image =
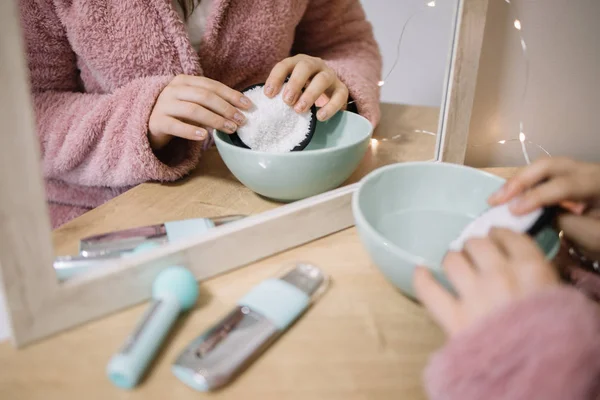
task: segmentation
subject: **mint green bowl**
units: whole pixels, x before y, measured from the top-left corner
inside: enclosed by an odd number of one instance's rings
[[[374,171],[365,177],[353,197],[352,207],[356,225],[361,240],[372,260],[390,282],[408,296],[415,297],[412,282],[415,266],[420,265],[430,268],[438,280],[451,290],[451,288],[442,271],[441,263],[451,241],[456,238],[467,224],[488,208],[487,198],[503,184],[503,179],[485,172],[461,165],[429,162],[412,162],[387,166]],[[549,226],[540,232],[535,239],[548,258],[554,258],[560,246],[558,234]]]
[[[357,114],[343,111],[338,113],[327,122],[318,122],[313,138],[308,146],[302,151],[283,153],[268,153],[238,147],[232,144],[227,133],[215,131],[214,137],[217,148],[225,164],[237,179],[248,188],[261,195],[282,202],[296,201],[337,188],[352,174],[359,164],[368,148],[373,129],[372,124],[365,118]]]

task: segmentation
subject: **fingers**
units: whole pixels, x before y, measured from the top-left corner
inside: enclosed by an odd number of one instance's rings
[[[537,245],[529,236],[512,231],[508,229],[494,228],[490,231],[489,237],[494,244],[511,259],[525,262],[528,261],[538,261],[545,262],[545,257]],[[513,262],[512,264],[517,264]]]
[[[576,202],[565,200],[567,201],[562,201],[560,202],[560,206],[565,210],[577,215],[580,215],[584,213],[588,205],[584,202]]]
[[[476,271],[468,259],[463,253],[451,252],[446,257],[443,264],[444,270],[449,281],[461,298],[466,293],[470,293],[476,285]]]
[[[286,79],[293,70],[296,64],[295,60],[292,58],[288,58],[276,64],[272,70],[265,84],[264,92],[267,97],[272,98],[280,92],[283,85]]]
[[[325,106],[321,108],[317,114],[317,118],[321,121],[325,121],[342,109],[346,104],[348,100],[348,89],[344,84],[340,82],[340,84],[336,86],[336,88],[329,102]]]
[[[466,256],[470,259],[474,266],[476,268],[481,271],[488,271],[501,268],[506,262],[507,256],[499,246],[493,241],[487,238],[479,238],[475,239],[472,239],[466,242],[463,251]]]
[[[298,101],[295,106],[295,111],[299,113],[305,112],[316,103],[317,100],[335,83],[336,79],[335,75],[331,72],[327,71],[321,71],[314,77]]]
[[[590,216],[582,216],[570,214],[561,214],[558,218],[558,226],[564,233],[566,237],[582,250],[594,254],[595,259],[600,253],[600,220]]]
[[[414,275],[414,287],[418,298],[421,302],[428,310],[434,319],[447,333],[451,334],[457,329],[456,324],[456,318],[458,310],[458,304],[456,299],[434,279],[430,272],[425,267],[416,267]]]
[[[197,141],[205,140],[208,136],[207,130],[181,121],[175,118],[169,117],[164,117],[161,122],[161,131],[166,132],[170,135],[190,140]]]
[[[183,88],[177,92],[176,96],[178,100],[194,103],[202,106],[225,118],[238,125],[244,124],[246,120],[245,116],[235,107],[214,92],[203,88],[189,86]]]
[[[203,107],[195,103],[181,101],[171,103],[167,106],[166,111],[169,115],[188,123],[198,126],[206,126],[217,129],[230,134],[236,132],[238,125],[232,121],[228,120],[204,107]],[[166,133],[172,134],[170,131]]]
[[[300,60],[295,66],[289,80],[285,86],[283,97],[284,102],[290,106],[294,106],[298,100],[307,81],[316,74],[318,73],[322,66],[318,65],[318,63],[305,60]],[[316,75],[313,80],[318,78]],[[322,82],[323,77],[319,78]],[[332,81],[329,86],[333,83]],[[309,106],[305,108],[311,107]]]
[[[316,101],[315,104],[318,107],[324,107],[329,101],[330,100],[327,94],[326,93],[322,93]]]
[[[326,120],[345,107],[348,100],[348,89],[337,77],[336,73],[325,65],[321,59],[299,55],[279,62],[273,69],[265,85],[265,94],[272,98],[280,92],[287,77],[290,77],[284,87],[283,99],[285,103],[293,107],[297,113],[307,112],[316,102],[321,109],[316,117],[321,121]],[[331,92],[331,97],[327,95]]]
[[[252,104],[250,100],[240,92],[235,90],[220,82],[210,79],[202,77],[183,75],[179,75],[174,81],[176,83],[185,86],[190,86],[206,90],[214,93],[235,107],[245,110],[251,109]]]
[[[538,208],[545,206],[550,206],[558,204],[566,200],[578,200],[587,196],[588,187],[585,182],[570,175],[556,177],[545,182],[524,193],[521,197],[517,198],[513,204],[511,204],[510,209],[515,215],[522,215],[533,211]]]
[[[571,160],[563,158],[544,158],[523,169],[515,176],[507,181],[500,190],[490,197],[489,201],[491,205],[496,205],[505,203],[523,192],[539,183],[556,175],[561,175],[566,173],[572,169],[574,162]]]

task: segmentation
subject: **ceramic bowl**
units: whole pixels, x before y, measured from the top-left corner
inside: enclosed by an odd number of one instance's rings
[[[412,282],[415,266],[422,265],[430,268],[438,280],[448,288],[452,289],[443,274],[441,264],[451,241],[456,238],[465,226],[488,208],[487,198],[504,183],[504,179],[473,168],[452,164],[424,162],[415,162],[390,165],[379,169],[366,176],[353,196],[353,213],[360,238],[372,260],[390,282],[408,296],[415,297]],[[539,231],[535,239],[548,258],[554,258],[560,246],[558,234],[549,226]]]
[[[368,148],[373,129],[372,124],[360,115],[344,111],[338,113],[327,122],[318,122],[314,136],[308,146],[302,151],[283,153],[271,153],[256,151],[235,146],[227,133],[215,131],[214,137],[217,148],[223,160],[229,169],[240,182],[258,194],[277,201],[286,202],[299,200],[337,188],[352,174],[359,164]]]

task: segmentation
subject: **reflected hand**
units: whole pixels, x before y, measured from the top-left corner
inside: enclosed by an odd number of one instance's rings
[[[445,273],[459,296],[455,297],[438,283],[427,269],[420,267],[415,271],[414,284],[418,298],[448,335],[453,336],[458,334],[494,312],[498,309],[511,303],[535,294],[547,288],[560,285],[558,275],[533,241],[527,236],[503,229],[493,229],[488,238],[470,240],[461,253],[449,253],[444,262]]]
[[[290,76],[289,80],[285,87],[283,98],[286,103],[294,108],[296,112],[300,113],[308,111],[315,104],[321,108],[317,114],[317,118],[321,121],[326,121],[347,105],[349,93],[348,89],[333,70],[321,59],[304,55],[298,55],[283,60],[274,67],[265,85],[265,95],[272,98],[280,92],[287,77]]]
[[[505,203],[515,198],[517,199],[510,210],[517,215],[525,214],[543,206],[551,206],[559,204],[570,212],[559,215],[558,220],[558,226],[569,240],[573,242],[585,255],[593,259],[600,259],[600,164],[580,162],[565,158],[551,158],[541,160],[525,168],[513,178],[507,181],[503,188],[491,197],[489,203],[494,206]]]
[[[208,136],[207,128],[220,130],[231,134],[237,130],[238,126],[245,122],[245,117],[238,109],[247,110],[252,106],[251,101],[240,93],[217,81],[203,77],[180,75],[172,80],[163,90],[158,97],[149,119],[149,141],[153,150],[158,150],[164,147],[174,137],[179,137],[190,140],[199,141],[205,140]]]

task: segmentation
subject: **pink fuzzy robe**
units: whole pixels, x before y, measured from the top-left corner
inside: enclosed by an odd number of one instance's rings
[[[358,0],[213,0],[199,54],[193,50],[183,23],[169,0],[19,0],[26,44],[43,161],[43,168],[53,228],[103,203],[135,185],[148,181],[174,181],[189,173],[197,164],[201,151],[200,144],[175,139],[162,154],[153,154],[147,139],[149,117],[159,92],[178,74],[206,76],[238,89],[265,81],[275,63],[293,54],[302,53],[323,58],[347,85],[360,113],[376,124],[379,119],[379,82],[381,71],[381,57],[369,23]]]
[[[427,392],[431,400],[600,400],[600,308],[596,301],[600,299],[600,275],[585,270],[571,260],[564,248],[557,260],[565,277],[574,287],[565,286],[548,290],[500,309],[474,326],[450,340],[440,351],[433,355],[425,372],[425,383]]]

